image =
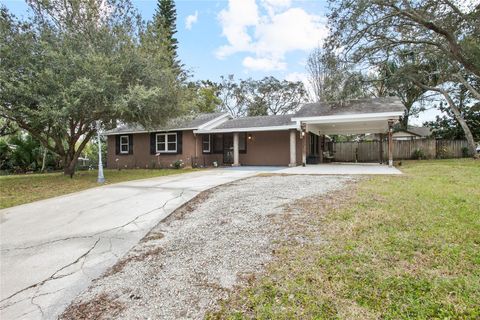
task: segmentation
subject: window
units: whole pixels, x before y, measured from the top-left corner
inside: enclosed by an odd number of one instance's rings
[[[211,151],[211,136],[209,135],[203,135],[202,142],[202,152],[205,153],[210,153]]]
[[[159,153],[176,153],[177,151],[177,134],[175,133],[159,133],[161,134],[156,134],[156,152]]]
[[[120,136],[120,153],[123,154],[128,154],[129,152],[129,136]]]

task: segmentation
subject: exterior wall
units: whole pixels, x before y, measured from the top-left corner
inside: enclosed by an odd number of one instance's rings
[[[247,133],[251,135],[252,139],[247,139],[247,148],[246,153],[239,155],[241,165],[266,165],[287,166],[290,162],[290,134],[288,130],[282,131],[258,132]],[[301,163],[302,141],[299,137],[299,133],[295,132],[297,136],[296,147],[297,164]]]
[[[143,133],[133,134],[133,154],[116,154],[116,146],[115,135],[109,135],[107,139],[107,168],[115,169],[120,168],[168,168],[175,160],[182,160],[187,168],[192,166],[192,159],[195,160],[195,138],[192,130],[188,131],[183,131],[182,138],[182,154],[162,154],[158,156],[150,154],[150,133]]]
[[[116,154],[115,135],[108,136],[107,143],[107,168],[167,168],[175,161],[180,159],[184,162],[186,167],[194,165],[211,167],[215,160],[219,165],[223,165],[223,153],[211,154],[202,154],[202,138],[199,134],[196,138],[192,131],[183,131],[183,141],[182,154],[163,154],[158,157],[150,154],[150,133],[144,133],[133,134],[133,154],[126,155]],[[247,144],[246,153],[240,153],[239,157],[241,165],[256,165],[287,166],[290,162],[290,133],[288,129],[281,131],[259,132],[246,133],[253,138],[247,140]],[[302,145],[305,140],[308,154],[308,134],[302,139],[300,139],[300,133],[296,130],[296,151],[297,165],[301,165],[302,157]]]

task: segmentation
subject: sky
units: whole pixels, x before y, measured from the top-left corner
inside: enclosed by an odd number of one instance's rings
[[[260,79],[266,76],[274,76],[280,79],[308,82],[305,66],[309,53],[316,47],[321,46],[323,41],[328,34],[326,23],[327,3],[321,0],[177,0],[177,37],[179,44],[178,54],[182,62],[193,75],[194,80],[207,79],[218,81],[222,75],[234,74],[237,79],[251,78]],[[145,21],[150,20],[155,12],[156,0],[132,0]],[[18,16],[28,16],[28,5],[23,0],[0,0],[13,13]],[[412,123],[420,124],[424,121],[433,120],[438,112],[433,109],[422,113],[419,119],[413,119]]]

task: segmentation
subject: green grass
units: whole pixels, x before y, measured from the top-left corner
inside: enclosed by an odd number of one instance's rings
[[[231,296],[216,313],[212,313],[207,317],[235,319],[251,318],[262,319],[480,319],[480,162],[471,160],[405,161],[400,169],[407,174],[400,176],[381,176],[362,181],[349,192],[340,193],[336,195],[344,205],[320,205],[321,199],[302,200],[295,204],[296,209],[308,213],[309,226],[305,233],[313,239],[320,237],[323,241],[300,245],[284,245],[264,276]]]
[[[0,176],[0,209],[66,194],[90,188],[100,186],[96,181],[97,177],[97,171],[78,171],[72,179],[60,173],[34,174],[18,175]],[[132,169],[130,170],[105,170],[104,173],[106,180],[105,184],[109,184],[132,180],[156,177],[190,172],[196,169]]]

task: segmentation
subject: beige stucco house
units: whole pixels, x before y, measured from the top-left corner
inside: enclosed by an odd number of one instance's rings
[[[296,114],[233,118],[225,113],[200,114],[194,117],[170,120],[166,125],[154,130],[147,130],[139,126],[123,125],[107,133],[107,167],[112,168],[151,168],[168,167],[177,160],[181,160],[185,166],[246,165],[295,166],[301,164],[322,162],[325,145],[325,135],[340,134],[385,133],[392,137],[393,126],[404,112],[404,107],[398,98],[383,98],[352,100],[340,103],[306,103]]]

